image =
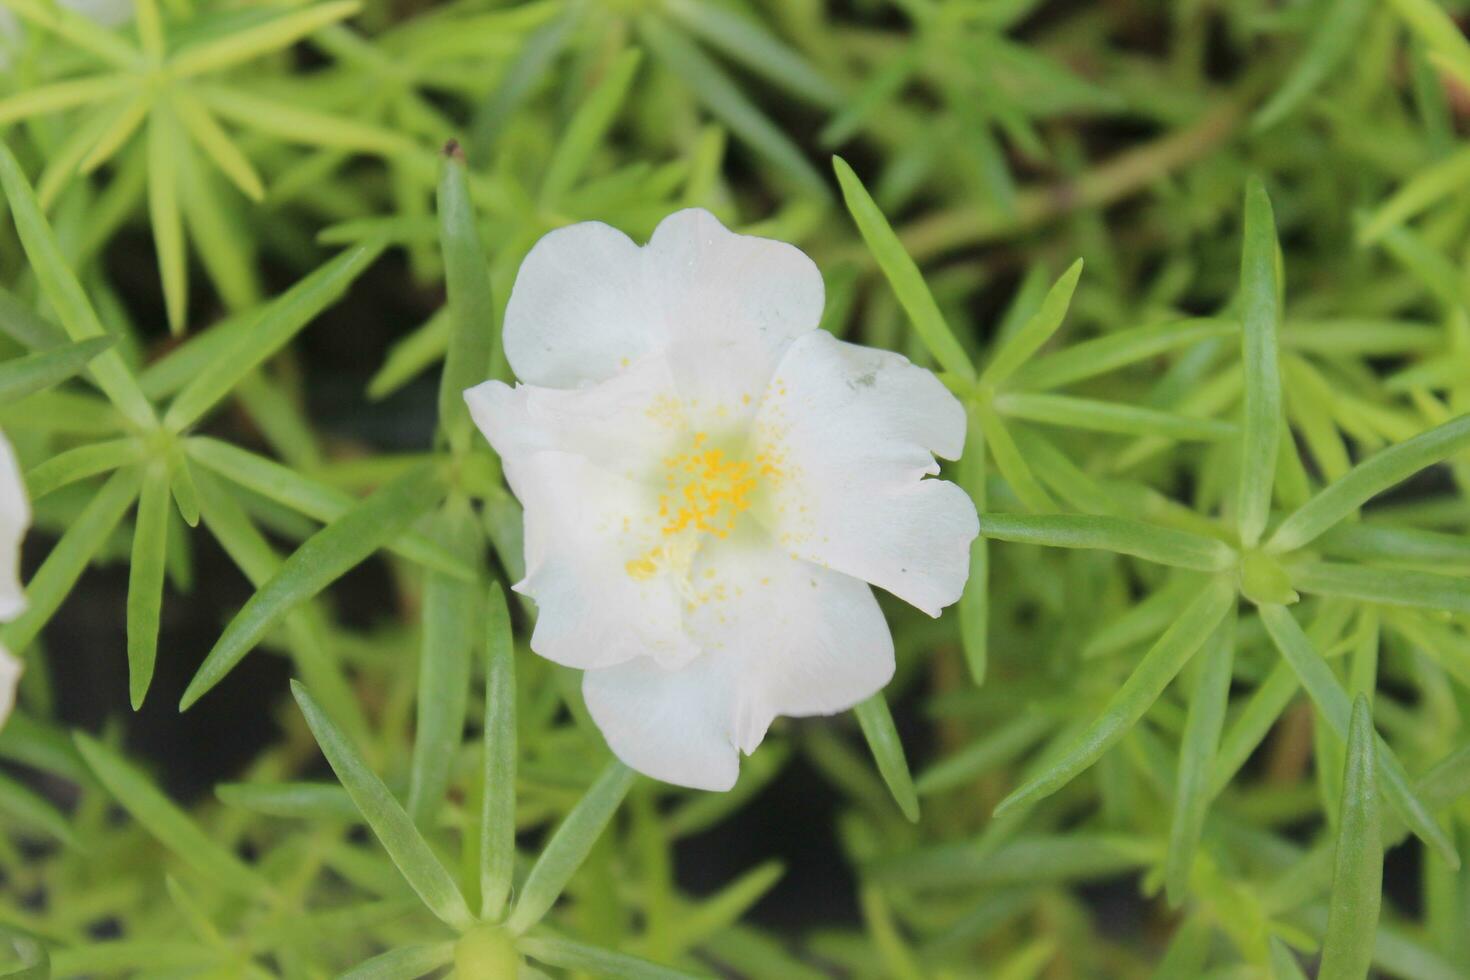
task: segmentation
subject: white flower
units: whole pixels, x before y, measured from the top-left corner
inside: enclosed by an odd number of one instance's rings
[[[526,256],[509,299],[503,331],[508,361],[523,385],[487,382],[465,392],[474,419],[501,457],[509,484],[525,508],[526,578],[515,587],[539,606],[531,648],[550,660],[583,670],[586,705],[616,754],[631,767],[670,783],[727,790],[737,778],[739,750],[752,753],[775,717],[829,714],[848,708],[884,687],[895,669],[891,636],[868,582],[933,615],[958,598],[967,575],[969,545],[979,529],[974,505],[960,488],[935,478],[935,456],[958,458],[966,432],[963,408],[935,376],[894,353],[844,343],[817,328],[824,300],[821,274],[803,252],[785,243],[733,234],[703,209],[666,217],[643,248],[606,224],[585,223],[550,232]]]
[[[17,459],[8,441],[0,432],[0,621],[9,622],[25,611],[26,603],[20,579],[20,545],[31,519],[30,506]],[[16,686],[22,669],[21,662],[0,646],[0,728],[5,724],[13,706]]]

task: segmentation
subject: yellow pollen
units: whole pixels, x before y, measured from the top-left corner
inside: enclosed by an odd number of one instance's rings
[[[657,559],[662,556],[662,548],[655,548],[646,555],[629,561],[625,565],[625,572],[636,581],[645,581],[652,578],[658,571]]]
[[[660,529],[664,535],[674,535],[691,529],[723,539],[733,530],[739,515],[749,509],[762,476],[778,476],[777,468],[761,456],[752,461],[727,455],[723,449],[708,447],[709,437],[704,431],[693,434],[691,451],[665,458],[665,492],[659,497],[659,515],[664,522]]]

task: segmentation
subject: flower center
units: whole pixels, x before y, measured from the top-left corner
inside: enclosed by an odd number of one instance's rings
[[[641,581],[652,577],[665,568],[687,567],[703,534],[722,541],[735,531],[741,515],[751,509],[764,482],[781,476],[778,461],[764,454],[748,455],[728,443],[723,446],[713,444],[707,432],[695,432],[686,450],[663,459],[657,515],[658,529],[667,542],[626,563],[626,574]]]

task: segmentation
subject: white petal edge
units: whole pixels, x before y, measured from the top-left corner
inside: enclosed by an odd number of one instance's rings
[[[687,620],[691,636],[701,644],[702,654],[683,667],[670,669],[644,658],[584,674],[583,692],[589,711],[617,756],[630,766],[659,780],[698,789],[727,790],[736,782],[739,752],[754,753],[777,716],[829,715],[849,708],[884,687],[894,674],[892,635],[867,584],[794,558],[771,547],[754,544],[723,544],[705,550],[693,566],[692,582],[699,593]]]
[[[552,451],[530,453],[517,467],[518,493],[524,505],[526,578],[513,587],[536,601],[540,613],[530,641],[533,651],[549,660],[579,669],[607,667],[641,656],[651,656],[670,663],[684,663],[698,652],[683,630],[680,594],[671,575],[633,576],[626,566],[662,543],[651,490],[600,469],[578,455]]]
[[[978,518],[970,497],[951,482],[925,478],[939,471],[932,454],[956,459],[963,449],[965,426],[964,408],[934,375],[895,353],[847,344],[820,330],[795,341],[782,361],[756,415],[756,449],[775,459],[782,474],[771,481],[770,502],[759,516],[791,554],[879,586],[931,616],[958,599],[968,575],[970,542],[978,535]]]
[[[22,479],[18,460],[8,440],[0,432],[0,621],[8,622],[23,613],[27,605],[20,576],[21,544],[31,522],[31,510],[26,489]]]

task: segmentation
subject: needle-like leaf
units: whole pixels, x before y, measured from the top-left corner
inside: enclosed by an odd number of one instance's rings
[[[1375,763],[1375,734],[1367,699],[1359,694],[1353,706],[1349,730],[1338,823],[1334,876],[1319,980],[1363,980],[1368,976],[1374,953],[1383,875],[1383,848]]]
[[[1242,354],[1245,378],[1241,459],[1236,493],[1237,525],[1242,546],[1252,548],[1258,543],[1270,510],[1282,425],[1282,399],[1278,336],[1280,317],[1281,287],[1276,230],[1271,203],[1260,180],[1252,178],[1245,193],[1245,221],[1239,296],[1242,325]]]

